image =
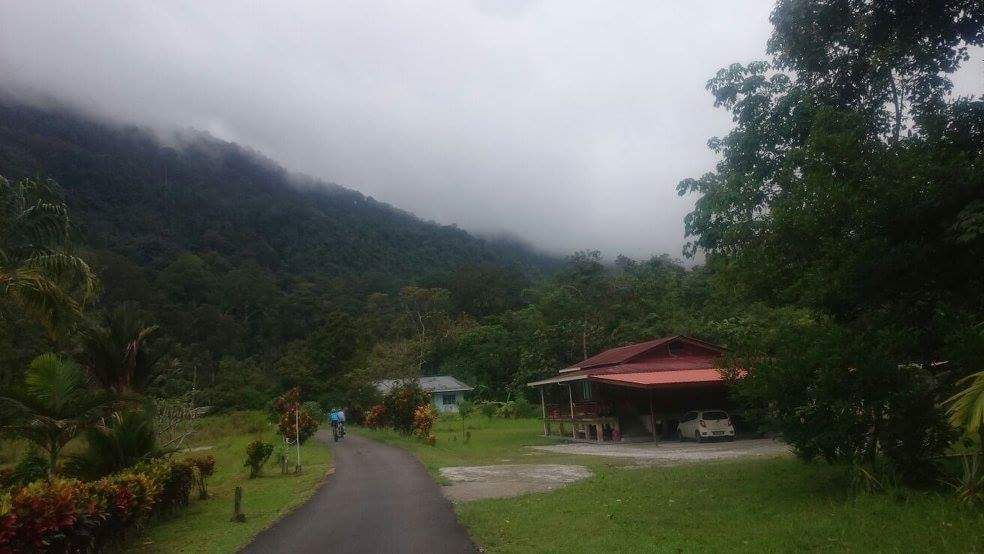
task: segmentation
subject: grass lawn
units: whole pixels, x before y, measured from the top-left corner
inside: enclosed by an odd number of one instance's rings
[[[212,454],[216,460],[216,470],[209,482],[210,500],[195,500],[196,490],[188,508],[169,519],[153,522],[142,536],[135,537],[127,549],[149,552],[234,552],[247,543],[255,535],[311,496],[329,468],[329,452],[328,447],[311,438],[301,449],[302,474],[282,475],[271,457],[262,476],[255,479],[248,479],[248,469],[242,466],[247,444],[257,438],[276,445],[282,440],[256,414],[244,413],[207,418],[202,422],[201,431],[192,445],[214,446],[208,450],[187,455]],[[242,486],[246,523],[231,523],[234,490],[237,485]]]
[[[560,442],[555,438],[546,438],[540,435],[540,420],[522,419],[513,420],[489,419],[483,416],[473,416],[463,422],[459,419],[449,418],[440,418],[433,431],[437,438],[436,446],[429,446],[414,438],[408,437],[389,429],[376,430],[352,426],[352,430],[359,435],[402,447],[415,453],[432,476],[439,479],[438,471],[440,467],[478,465],[502,463],[535,463],[533,459],[553,457],[549,454],[532,451],[525,446],[553,444]],[[465,432],[470,433],[470,440],[464,441]]]
[[[500,463],[570,462],[588,465],[597,476],[559,490],[507,499],[486,500],[456,504],[456,511],[476,542],[490,552],[668,552],[723,551],[772,552],[781,551],[984,552],[984,510],[964,507],[945,494],[907,491],[872,494],[855,493],[846,470],[821,464],[806,464],[791,458],[748,459],[640,469],[620,467],[618,460],[531,453],[524,445],[552,442],[540,436],[539,420],[491,420],[479,417],[465,421],[472,434],[469,444],[451,438],[460,434],[460,422],[442,421],[436,430],[438,445],[431,447],[388,431],[357,430],[361,434],[405,447],[416,453],[434,475],[443,466]]]

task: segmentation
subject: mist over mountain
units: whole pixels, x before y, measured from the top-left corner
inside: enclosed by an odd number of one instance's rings
[[[260,154],[203,133],[183,132],[167,145],[147,130],[101,123],[61,110],[43,109],[7,104],[0,107],[0,173],[11,179],[38,175],[53,178],[60,184],[90,246],[123,254],[138,264],[157,266],[183,252],[214,253],[235,261],[253,260],[265,270],[310,278],[356,278],[370,285],[384,288],[428,273],[443,271],[465,263],[493,263],[534,269],[549,266],[554,260],[520,244],[515,238],[480,239],[454,226],[435,224],[336,184],[292,174]]]

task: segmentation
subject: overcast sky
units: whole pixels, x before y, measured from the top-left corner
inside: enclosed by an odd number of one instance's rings
[[[658,252],[679,256],[684,241],[682,223],[694,200],[675,195],[677,181],[710,170],[716,158],[705,148],[708,137],[726,133],[731,123],[727,113],[714,109],[703,84],[719,67],[764,58],[772,0],[685,1],[385,0],[254,2],[208,0],[183,2],[3,2],[0,6],[0,87],[49,96],[95,114],[162,130],[193,127],[254,148],[294,170],[341,184],[430,219],[482,233],[506,232],[557,253],[589,248],[641,258]],[[965,84],[981,91],[984,72],[976,70]]]

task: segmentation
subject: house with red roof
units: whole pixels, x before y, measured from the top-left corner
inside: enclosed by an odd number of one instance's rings
[[[689,410],[717,408],[729,409],[732,405],[727,393],[726,377],[719,368],[719,362],[725,351],[722,347],[690,337],[676,335],[607,350],[580,362],[575,366],[559,370],[556,376],[527,384],[540,390],[544,435],[557,434],[579,440],[599,441],[656,440],[674,435],[678,418]]]

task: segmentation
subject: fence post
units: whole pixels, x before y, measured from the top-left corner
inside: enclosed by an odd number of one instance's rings
[[[242,489],[239,485],[235,488],[234,507],[234,511],[233,516],[231,520],[233,522],[244,522],[246,518],[242,511]]]

